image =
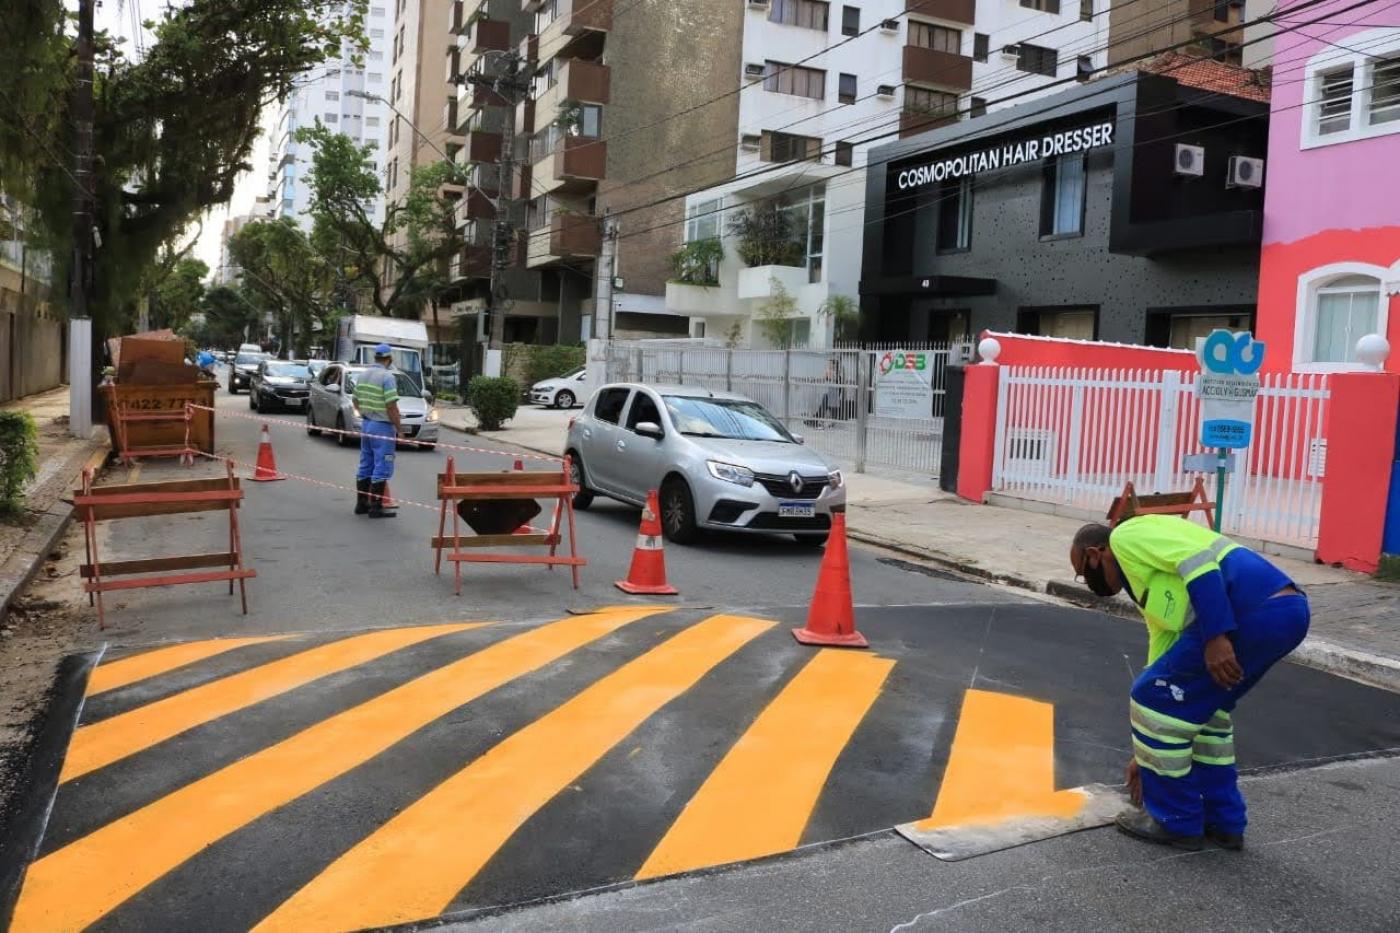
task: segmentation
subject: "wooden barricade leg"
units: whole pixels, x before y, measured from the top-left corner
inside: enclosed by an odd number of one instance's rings
[[[87,527],[90,544],[90,564],[92,569],[91,584],[99,616],[99,630],[105,630],[105,610],[102,587],[100,551],[93,508],[88,507],[85,511],[85,523]],[[85,471],[84,480],[84,493],[90,495],[92,478],[90,471]]]
[[[448,500],[440,495],[440,514],[437,545],[435,551],[435,575],[440,575],[443,542],[442,541],[445,531]],[[452,475],[455,471],[454,464],[454,457],[448,456],[446,464],[447,472]]]
[[[460,549],[460,516],[454,501],[452,509],[452,523],[453,527],[452,546],[452,554],[455,555]],[[461,561],[454,560],[454,587],[455,593],[459,598],[461,594],[461,580],[462,570]],[[449,461],[448,474],[448,486],[456,486],[456,477],[455,466]]]
[[[244,570],[241,548],[241,535],[238,520],[238,501],[229,501],[228,506],[229,510],[230,532],[236,570]],[[240,575],[238,582],[241,602],[242,614],[247,615],[246,579]],[[233,466],[232,461],[225,461],[229,487],[232,491],[235,486]]]
[[[95,522],[90,508],[84,508],[83,513],[85,544],[85,556],[87,565],[91,566],[93,562],[93,550],[95,542]],[[83,483],[82,490],[84,495],[90,494],[93,475],[91,469],[84,469],[82,479]],[[88,593],[90,607],[95,605],[95,595],[90,589]]]
[[[194,453],[191,441],[192,431],[192,410],[188,401],[185,406],[184,417],[184,452],[181,456],[181,464],[187,467],[192,467],[194,462]]]
[[[1215,528],[1214,512],[1219,503],[1211,503],[1206,492],[1203,477],[1197,476],[1193,490],[1193,499],[1203,503],[1207,526],[1211,528]]]
[[[567,514],[570,545],[570,557],[577,559],[575,522],[572,495],[566,494],[561,496],[559,502]],[[571,568],[573,586],[576,591],[580,588],[580,575],[578,563],[572,563]],[[567,454],[564,461],[564,485],[571,485],[571,465]]]

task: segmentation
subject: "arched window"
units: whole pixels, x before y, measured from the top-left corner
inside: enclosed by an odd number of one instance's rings
[[[1343,364],[1354,363],[1356,342],[1363,336],[1381,330],[1382,287],[1380,279],[1368,275],[1344,274],[1319,281],[1313,289],[1309,318],[1311,319],[1310,362]]]

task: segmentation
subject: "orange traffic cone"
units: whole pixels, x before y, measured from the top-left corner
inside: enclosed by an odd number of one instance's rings
[[[272,448],[268,425],[264,423],[261,430],[260,444],[258,449],[255,472],[251,479],[258,482],[282,480],[286,478],[278,473]]]
[[[867,639],[855,629],[845,529],[845,516],[843,512],[833,513],[833,522],[830,535],[821,564],[805,628],[792,630],[793,635],[801,644],[863,648],[868,647]]]
[[[513,535],[521,535],[531,533],[531,526],[527,523],[521,525],[512,532]],[[518,458],[514,462],[512,470],[518,472],[524,470],[523,461]]]
[[[653,490],[648,493],[647,504],[642,513],[639,533],[627,579],[615,583],[619,589],[630,594],[659,595],[677,595],[678,591],[666,582],[665,564],[657,492]]]

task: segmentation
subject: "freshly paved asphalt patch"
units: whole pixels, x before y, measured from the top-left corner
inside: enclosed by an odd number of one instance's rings
[[[889,828],[932,813],[968,689],[1053,704],[1055,786],[1117,780],[1127,756],[1126,691],[1144,650],[1142,633],[1117,619],[1039,604],[866,608],[857,617],[873,651],[805,649],[787,634],[803,608],[759,617],[636,605],[616,607],[540,625],[476,622],[110,651],[91,677],[83,713],[60,771],[53,812],[13,913],[13,929],[349,929],[409,921],[706,867]],[[1242,767],[1275,766],[1400,746],[1400,696],[1285,664],[1240,706],[1236,721]],[[1025,747],[1007,747],[980,765],[998,773],[1036,768]],[[36,780],[35,800],[54,791]]]

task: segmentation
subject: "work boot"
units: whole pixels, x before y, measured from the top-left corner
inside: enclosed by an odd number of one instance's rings
[[[363,515],[367,513],[371,510],[371,505],[369,497],[371,482],[369,479],[356,479],[357,499],[353,514],[359,515]]]
[[[1172,833],[1164,827],[1144,809],[1134,809],[1118,815],[1115,822],[1120,832],[1140,840],[1168,846],[1188,851],[1200,851],[1203,847],[1203,838],[1199,835],[1191,836]]]
[[[1207,826],[1205,830],[1206,838],[1223,849],[1233,851],[1242,851],[1244,847],[1244,835],[1240,833],[1229,833]]]
[[[370,484],[369,497],[370,504],[368,514],[370,518],[396,518],[396,512],[391,508],[384,508],[384,497],[386,482],[374,482]]]

